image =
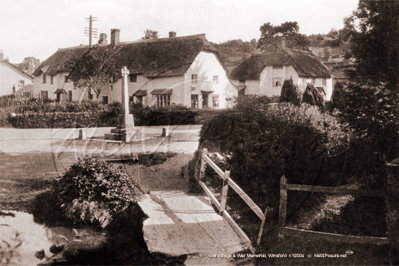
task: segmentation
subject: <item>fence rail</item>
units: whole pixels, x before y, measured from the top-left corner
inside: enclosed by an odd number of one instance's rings
[[[265,223],[267,217],[267,213],[273,210],[269,207],[266,208],[264,214],[261,210],[247,194],[230,178],[230,171],[223,172],[208,156],[207,149],[203,149],[201,160],[201,166],[200,170],[199,183],[205,192],[209,197],[219,211],[219,214],[224,216],[229,223],[236,232],[248,246],[252,253],[255,253],[255,249],[252,247],[250,239],[248,237],[231,217],[226,210],[226,207],[228,191],[229,186],[234,190],[255,213],[261,220],[261,225],[256,243],[258,247],[263,234]],[[206,185],[203,181],[205,176],[205,170],[207,164],[211,166],[223,181],[221,198],[221,202],[219,202]]]
[[[280,180],[280,191],[279,214],[279,227],[280,233],[293,235],[306,238],[328,239],[337,242],[365,243],[374,244],[384,244],[388,243],[388,239],[385,237],[375,237],[355,236],[322,232],[285,227],[287,204],[287,190],[296,191],[303,191],[345,195],[356,195],[378,197],[385,196],[379,191],[375,191],[356,189],[349,189],[333,187],[317,186],[294,184],[287,184],[287,179],[283,175]]]

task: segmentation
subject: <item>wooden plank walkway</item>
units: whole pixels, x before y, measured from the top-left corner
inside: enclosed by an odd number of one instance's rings
[[[189,195],[182,191],[152,191],[149,195],[145,195],[143,199],[138,203],[149,218],[145,220],[143,226],[144,238],[150,252],[166,254],[172,256],[195,254],[206,256],[214,254],[230,255],[247,249],[248,245],[234,230],[225,218],[217,214],[214,210],[206,197]]]

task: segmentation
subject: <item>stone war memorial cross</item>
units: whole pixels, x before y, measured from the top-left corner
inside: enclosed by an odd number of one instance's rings
[[[130,142],[132,133],[131,135],[128,130],[134,128],[134,123],[133,114],[129,114],[129,104],[128,83],[128,79],[129,71],[125,65],[121,70],[122,76],[122,81],[121,100],[122,104],[120,112],[117,118],[117,126],[115,129],[111,129],[111,133],[105,134],[105,139],[116,140],[121,140],[126,142]]]

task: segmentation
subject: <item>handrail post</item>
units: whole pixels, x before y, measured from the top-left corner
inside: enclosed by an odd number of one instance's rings
[[[280,184],[280,193],[279,212],[279,225],[280,227],[284,226],[286,220],[287,202],[287,192],[286,187],[287,181],[284,175],[281,177]]]
[[[221,202],[220,215],[225,209],[227,200],[228,186],[228,180],[230,176],[230,171],[225,171],[225,173],[223,178],[222,193]]]
[[[268,211],[270,210],[269,205],[265,210],[264,215],[264,219],[262,221],[260,229],[258,235],[257,244],[257,248],[259,247],[261,239],[262,236],[265,223]]]
[[[208,152],[206,148],[204,148],[201,156],[201,163],[200,170],[199,181],[203,181],[205,176],[206,162],[204,158],[204,155],[208,155]]]

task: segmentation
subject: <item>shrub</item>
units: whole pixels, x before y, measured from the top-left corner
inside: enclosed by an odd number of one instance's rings
[[[132,203],[137,202],[142,194],[140,186],[131,179],[120,167],[116,168],[100,160],[86,156],[85,158],[80,158],[76,164],[72,165],[70,169],[62,176],[57,185],[59,203],[65,215],[76,222],[82,222],[98,223],[103,227],[109,224],[115,216],[123,211]]]
[[[300,106],[302,101],[302,96],[300,91],[299,90],[298,86],[294,84],[292,78],[288,79],[290,80],[285,80],[281,91],[280,102],[291,102],[296,106]]]
[[[316,106],[321,110],[324,112],[326,108],[325,105],[324,100],[320,93],[318,91],[312,84],[308,83],[306,88],[303,94],[302,99],[304,103],[308,103],[308,104]]]
[[[146,126],[169,125],[186,125],[195,123],[195,113],[184,106],[180,105],[171,105],[173,106],[161,107],[142,107],[138,106],[133,108],[131,106],[131,111],[133,114],[136,126]]]

